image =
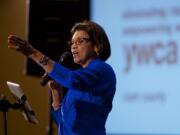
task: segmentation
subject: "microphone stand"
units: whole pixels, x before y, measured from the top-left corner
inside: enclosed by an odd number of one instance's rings
[[[9,102],[4,95],[1,95],[2,98],[0,98],[0,111],[4,112],[3,113],[4,125],[4,135],[7,135],[7,113],[10,108],[17,109],[21,108],[21,104],[19,103],[10,104]]]
[[[51,107],[52,101],[52,97],[51,90],[49,90],[49,123],[48,128],[47,135],[53,135],[54,130],[53,127],[53,119],[51,115],[52,105]]]

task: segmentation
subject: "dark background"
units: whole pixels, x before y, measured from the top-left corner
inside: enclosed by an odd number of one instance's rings
[[[66,51],[70,51],[70,50],[67,45],[67,42],[70,38],[70,30],[74,24],[75,23],[84,20],[89,20],[89,8],[89,0],[30,0],[29,8],[28,27],[28,39],[31,44],[37,49],[52,59],[56,61],[58,61],[62,53]],[[31,59],[27,59],[26,67],[26,71],[25,71],[27,75],[40,76],[44,75],[44,70],[33,61]]]

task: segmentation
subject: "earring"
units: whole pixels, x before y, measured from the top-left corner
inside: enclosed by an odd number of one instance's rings
[[[98,57],[99,55],[99,50],[95,45],[95,52],[97,55]]]

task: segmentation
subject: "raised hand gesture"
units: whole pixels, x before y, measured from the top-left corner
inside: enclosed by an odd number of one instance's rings
[[[14,49],[22,53],[26,56],[28,56],[32,55],[35,51],[35,50],[30,43],[27,42],[27,41],[20,38],[14,35],[9,35],[8,38],[8,48]]]

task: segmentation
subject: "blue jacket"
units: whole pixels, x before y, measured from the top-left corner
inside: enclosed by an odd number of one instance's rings
[[[51,77],[57,82],[68,89],[68,91],[65,96],[62,102],[62,107],[56,111],[52,111],[53,116],[56,123],[58,127],[58,134],[61,135],[106,135],[105,125],[108,115],[112,108],[112,102],[115,92],[116,81],[115,74],[112,68],[107,64],[98,58],[91,61],[89,65],[85,68],[81,68],[73,71],[65,67],[60,64],[56,63],[53,70],[49,75]]]

